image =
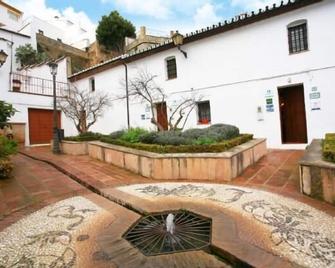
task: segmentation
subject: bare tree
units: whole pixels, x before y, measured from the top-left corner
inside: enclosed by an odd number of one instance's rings
[[[169,130],[173,130],[184,129],[184,128],[189,117],[191,113],[196,106],[197,104],[202,98],[201,96],[199,97],[194,96],[189,98],[184,98],[178,101],[174,106],[173,108],[169,107],[170,112],[169,121],[168,119]]]
[[[66,116],[74,122],[75,126],[79,133],[83,133],[87,132],[92,125],[96,123],[98,119],[102,116],[104,111],[107,107],[111,106],[111,102],[108,94],[97,93],[80,90],[75,87],[71,87],[68,94],[62,97],[57,100],[58,106]]]
[[[156,104],[165,102],[165,96],[163,89],[156,85],[155,81],[156,75],[153,75],[147,72],[142,70],[143,71],[139,71],[137,76],[129,80],[129,96],[142,102],[149,104],[150,109],[152,117],[150,122],[157,126],[159,130],[164,130],[163,126],[160,125],[156,118],[155,111],[156,113]]]
[[[154,80],[157,76],[149,73],[146,71],[140,70],[137,76],[129,80],[129,96],[142,102],[149,104],[151,112],[151,122],[160,130],[164,130],[164,128],[157,120],[156,115],[158,107],[164,108],[164,105],[157,105],[165,102],[167,96],[162,88],[157,85]],[[188,98],[183,98],[180,100],[175,102],[173,106],[167,106],[170,113],[168,120],[168,124],[169,130],[183,129],[192,111],[201,97],[192,96]]]

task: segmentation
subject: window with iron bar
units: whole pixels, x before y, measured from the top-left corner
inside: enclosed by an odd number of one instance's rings
[[[288,27],[289,50],[290,54],[308,50],[307,28],[307,23],[304,23],[296,26]]]
[[[173,57],[171,58],[166,59],[167,74],[167,78],[170,79],[172,79],[177,78],[177,74],[176,59]]]

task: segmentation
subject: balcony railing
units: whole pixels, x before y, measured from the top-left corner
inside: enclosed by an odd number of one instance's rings
[[[11,77],[12,81],[12,92],[18,92],[38,95],[51,96],[53,95],[53,81],[51,80],[36,77],[28,76],[22,74],[16,73],[12,73]],[[56,92],[57,96],[64,96],[68,94],[69,88],[69,84],[64,82],[56,82]]]

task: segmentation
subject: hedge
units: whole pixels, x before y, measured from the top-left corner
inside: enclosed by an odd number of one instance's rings
[[[131,143],[127,142],[117,139],[113,139],[108,136],[101,137],[100,141],[107,143],[131,148],[146,151],[157,153],[206,153],[204,152],[211,153],[217,153],[222,152],[228,150],[233,147],[237,146],[246,142],[252,140],[253,136],[252,134],[242,134],[235,138],[217,143],[212,144],[192,145],[178,145],[180,146],[168,145],[147,144],[141,143]]]
[[[326,161],[334,162],[335,164],[335,133],[328,133],[327,135],[326,133],[325,139],[323,142],[323,156]]]
[[[85,132],[87,133],[82,133],[77,136],[69,136],[64,138],[64,140],[71,141],[76,141],[80,142],[85,141],[93,141],[100,140],[100,139],[102,136],[103,135],[99,133],[89,132]]]

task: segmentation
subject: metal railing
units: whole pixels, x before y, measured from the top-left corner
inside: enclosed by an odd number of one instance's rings
[[[41,78],[37,77],[28,76],[18,73],[12,73],[11,76],[12,91],[17,92],[33,94],[37,95],[52,96],[53,94],[53,81],[51,80]],[[68,94],[69,88],[69,84],[65,82],[56,82],[56,92],[57,96],[64,96]]]

